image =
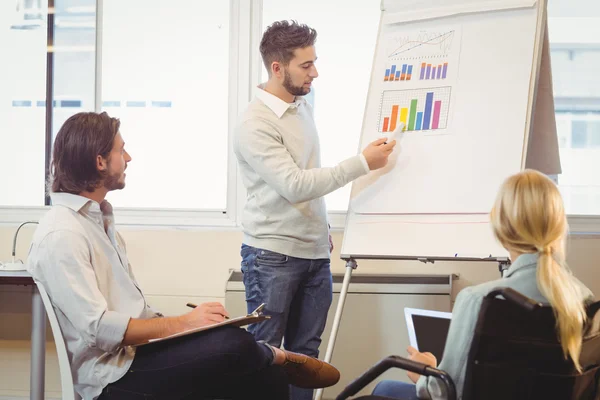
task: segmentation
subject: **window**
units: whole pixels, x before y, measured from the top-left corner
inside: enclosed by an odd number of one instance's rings
[[[53,49],[54,58],[53,81],[53,108],[52,129],[54,138],[64,123],[70,116],[83,111],[95,111],[95,84],[96,0],[54,0],[54,28]]]
[[[596,120],[594,121],[589,121],[588,124],[587,128],[589,144],[591,148],[599,148],[600,146],[600,120]]]
[[[0,129],[0,144],[3,151],[0,160],[0,180],[5,188],[0,195],[0,205],[39,206],[44,204],[45,183],[44,174],[45,166],[46,90],[47,50],[53,55],[52,83],[53,87],[53,134],[57,133],[63,122],[75,112],[94,109],[95,0],[79,0],[76,7],[73,1],[56,0],[50,11],[54,16],[54,34],[51,48],[47,48],[48,2],[39,0],[5,1],[0,3],[0,45],[4,50],[5,60],[11,60],[0,65]]]
[[[562,172],[558,179],[568,213],[572,215],[596,215],[600,214],[600,165],[600,77],[597,72],[600,68],[600,3],[593,0],[549,0],[549,35],[550,41],[554,92]]]
[[[121,131],[134,161],[128,170],[128,190],[110,193],[109,197],[118,207],[165,210],[165,221],[176,210],[195,213],[199,210],[224,211],[235,202],[236,187],[228,187],[229,121],[235,119],[231,111],[246,100],[244,71],[251,70],[244,48],[251,20],[256,17],[246,2],[194,0],[106,0],[100,1],[102,29],[96,30],[96,0],[53,0],[54,34],[52,46],[53,136],[68,117],[79,112],[100,109],[121,120]],[[380,16],[380,0],[366,0],[349,6],[346,0],[307,0],[301,3],[262,0],[262,30],[276,20],[295,19],[317,29],[318,77],[307,100],[313,104],[320,137],[323,166],[332,166],[357,153]],[[549,0],[549,31],[559,145],[563,172],[558,179],[570,215],[600,215],[600,164],[600,14],[600,2],[593,0]],[[0,64],[0,167],[0,206],[42,206],[44,197],[44,162],[45,158],[47,5],[49,0],[0,0],[0,45],[4,62]],[[325,197],[330,211],[346,211],[351,184]],[[230,38],[231,16],[235,22],[236,37]],[[230,51],[237,63],[230,69]],[[268,78],[263,67],[262,82]],[[230,91],[230,76],[235,80]],[[97,38],[102,48],[96,49]]]
[[[573,120],[571,126],[571,148],[584,148],[588,147],[587,144],[587,122],[580,120]]]
[[[317,129],[320,137],[322,161],[322,166],[332,166],[357,153],[361,131],[363,117],[380,17],[380,0],[366,0],[350,4],[343,0],[322,1],[318,0],[306,0],[300,3],[271,0],[263,0],[263,30],[274,21],[286,19],[293,19],[310,26],[318,31],[316,47],[318,59],[316,65],[320,76],[313,82],[312,93],[307,96],[307,100],[313,104]],[[326,196],[328,211],[346,211],[348,204],[351,184]],[[262,81],[267,81],[267,73],[263,67]]]
[[[600,180],[594,168],[600,167],[598,160],[600,153],[600,113],[594,113],[567,111],[568,112],[557,111],[557,127],[559,131],[559,142],[561,162],[563,172],[559,177],[559,185],[564,198],[567,209],[570,214],[593,215],[600,213]]]
[[[44,140],[45,122],[46,66],[46,14],[40,3],[30,2],[0,1],[0,47],[2,53],[0,67],[0,181],[2,185],[0,192],[0,206],[32,206],[44,204],[44,176],[45,144]]]
[[[131,207],[173,209],[226,209],[227,183],[229,48],[229,1],[187,0],[104,0],[103,5],[102,60],[102,109],[121,120],[121,131],[132,160],[127,172],[127,190],[110,193],[110,200],[121,207]]]

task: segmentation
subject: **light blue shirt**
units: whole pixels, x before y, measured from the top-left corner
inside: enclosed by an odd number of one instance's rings
[[[41,283],[48,293],[55,310],[67,349],[76,391],[86,400],[98,398],[105,386],[120,379],[128,370],[134,358],[135,348],[121,346],[130,318],[149,318],[161,316],[149,307],[135,279],[128,261],[124,242],[115,229],[111,205],[106,200],[101,204],[84,197],[65,193],[55,193],[51,195],[53,206],[42,218],[34,235],[28,258],[27,269],[36,281]]]
[[[500,287],[506,287],[511,288],[538,302],[548,304],[547,299],[543,296],[538,287],[536,274],[538,258],[537,254],[523,254],[514,261],[503,278],[463,289],[457,296],[453,311],[452,318],[442,360],[438,368],[447,372],[455,383],[458,399],[462,398],[464,387],[468,356],[473,338],[478,317],[482,302],[485,296],[495,288]],[[417,383],[417,394],[420,399],[428,399],[441,400],[447,398],[445,387],[436,378],[421,376]],[[591,291],[580,282],[583,302],[591,297]]]

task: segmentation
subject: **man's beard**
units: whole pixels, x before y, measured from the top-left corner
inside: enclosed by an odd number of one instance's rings
[[[294,86],[292,82],[291,76],[287,70],[284,70],[284,80],[283,85],[286,90],[291,94],[295,96],[303,96],[309,93],[310,92],[310,88],[305,88],[302,86]]]
[[[108,191],[124,189],[125,185],[124,181],[120,181],[120,179],[122,175],[122,173],[120,174],[115,174],[109,175],[105,178],[104,182],[104,186]]]

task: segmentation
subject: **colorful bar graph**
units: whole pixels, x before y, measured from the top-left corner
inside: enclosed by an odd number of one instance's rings
[[[435,101],[434,104],[434,108],[432,124],[432,129],[437,129],[439,128],[439,124],[441,107],[441,101]]]
[[[390,69],[386,69],[386,73],[385,76],[384,81],[388,81],[390,76]]]
[[[406,80],[407,65],[405,64],[403,64],[402,67],[401,80]]]
[[[390,80],[393,80],[394,75],[395,77],[396,71],[396,65],[392,65],[391,67],[390,76],[393,78]]]
[[[432,72],[431,79],[435,79],[436,75],[436,68],[434,65],[432,68]]]
[[[444,63],[443,66],[442,79],[445,79],[446,77],[447,70],[448,64],[449,63]]]
[[[412,67],[414,66],[410,65],[408,67],[407,76],[407,80],[410,80],[412,75]]]
[[[440,79],[441,77],[442,65],[438,65],[437,72],[437,74],[436,79]]]
[[[423,80],[425,75],[426,63],[422,63],[421,66],[420,80]]]
[[[395,78],[395,79],[397,82],[400,78],[400,71],[396,71]]]
[[[431,68],[431,64],[427,64],[426,73],[426,79],[430,79]]]
[[[448,117],[451,87],[447,86],[427,89],[387,90],[383,92],[380,112],[379,131],[386,132],[394,131],[400,122],[404,124],[407,131],[425,131],[430,130],[445,129]],[[437,72],[443,70],[436,67],[436,78]]]

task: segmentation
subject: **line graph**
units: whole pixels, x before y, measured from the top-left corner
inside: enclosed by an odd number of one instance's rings
[[[423,30],[408,32],[399,32],[389,33],[386,38],[385,48],[387,61],[389,64],[418,63],[438,63],[458,55],[460,51],[461,29],[458,27],[449,27],[435,30]]]
[[[436,52],[438,51],[442,53],[447,54],[451,49],[455,31],[451,30],[443,33],[419,32],[416,38],[409,36],[399,37],[395,38],[398,43],[397,47],[387,56],[392,57],[407,53],[421,47],[425,48],[429,51]]]

